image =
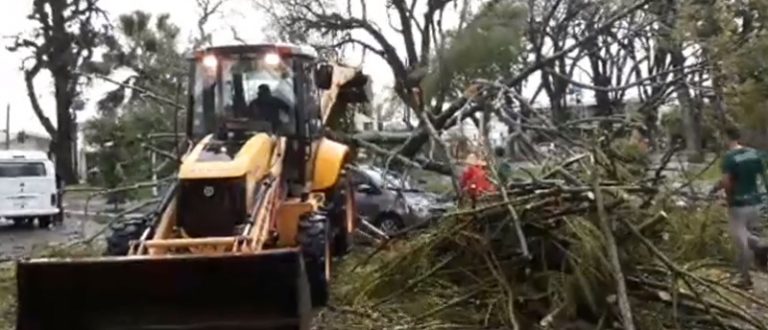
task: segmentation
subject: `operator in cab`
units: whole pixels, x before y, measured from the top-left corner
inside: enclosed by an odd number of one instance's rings
[[[257,96],[249,105],[249,111],[253,119],[257,121],[261,121],[269,123],[273,132],[281,131],[286,128],[283,125],[287,118],[291,107],[284,101],[277,97],[273,96],[268,85],[262,84],[258,86]]]

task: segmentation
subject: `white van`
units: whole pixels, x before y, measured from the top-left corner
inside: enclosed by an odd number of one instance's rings
[[[0,217],[11,220],[17,225],[30,224],[36,219],[39,227],[44,228],[49,227],[51,223],[56,221],[61,214],[54,163],[48,158],[46,153],[38,151],[26,151],[0,150]]]

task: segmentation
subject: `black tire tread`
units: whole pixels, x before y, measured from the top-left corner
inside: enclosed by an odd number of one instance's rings
[[[128,219],[126,220],[117,222],[110,224],[110,234],[106,238],[107,245],[105,255],[110,256],[120,256],[127,255],[129,251],[131,241],[139,239],[148,226],[144,219]]]
[[[328,280],[325,273],[326,246],[329,234],[328,229],[328,220],[325,215],[316,213],[300,219],[296,238],[301,248],[305,262],[307,276],[310,288],[311,297],[313,307],[317,307],[326,305],[329,297],[328,286]]]
[[[346,175],[340,179],[338,183],[329,194],[328,200],[329,202],[326,211],[330,218],[331,227],[330,231],[332,235],[332,245],[331,249],[333,257],[342,257],[348,254],[351,248],[352,236],[348,231],[346,213],[346,194],[351,193],[354,199],[354,193]]]

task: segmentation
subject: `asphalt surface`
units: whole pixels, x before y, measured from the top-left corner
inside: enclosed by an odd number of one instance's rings
[[[35,225],[29,226],[16,226],[11,222],[0,219],[0,260],[10,260],[27,256],[36,249],[43,248],[48,245],[65,243],[81,239],[94,234],[104,226],[93,221],[93,217],[85,217],[82,207],[79,203],[67,203],[65,200],[65,210],[67,210],[63,223],[59,225],[55,225],[48,228],[39,228]]]

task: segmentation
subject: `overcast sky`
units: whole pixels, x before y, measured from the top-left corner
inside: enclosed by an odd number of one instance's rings
[[[11,106],[11,132],[25,131],[39,133],[46,132],[30,108],[20,67],[24,55],[10,52],[5,48],[12,42],[11,36],[30,30],[35,26],[25,18],[31,12],[32,0],[5,0],[3,10],[0,14],[0,33],[3,37],[0,52],[0,110],[0,130],[5,128],[5,108],[7,104]],[[249,42],[265,41],[264,18],[252,5],[252,0],[228,0],[218,15],[211,19],[208,29],[213,34],[214,44],[235,43],[229,26],[237,27],[239,36]],[[155,14],[170,13],[172,21],[182,29],[182,50],[196,32],[196,26],[198,11],[194,0],[100,0],[101,6],[113,20],[120,15],[137,10],[141,10]],[[46,71],[42,71],[36,82],[37,92],[45,112],[55,124],[55,107],[49,75]],[[381,90],[384,86],[391,85],[391,76],[385,63],[369,57],[364,64],[364,70],[375,77],[374,84],[375,89]],[[86,92],[87,108],[78,114],[78,122],[94,115],[94,104],[105,92],[114,87],[108,83],[98,82]],[[351,64],[361,64],[360,57],[351,59]]]
[[[45,133],[44,129],[30,108],[24,85],[22,73],[19,69],[23,55],[16,53],[11,53],[5,49],[13,40],[8,37],[30,30],[34,25],[25,18],[30,13],[33,0],[5,0],[5,5],[0,13],[0,33],[3,37],[0,49],[0,110],[4,110],[7,103],[11,105],[11,132],[23,130],[28,132]],[[207,30],[213,34],[214,45],[235,43],[230,27],[236,28],[240,37],[249,42],[265,41],[265,17],[253,7],[254,0],[226,0],[225,5],[217,15],[211,18]],[[141,10],[154,14],[170,13],[172,22],[179,26],[182,31],[180,49],[185,49],[189,44],[189,40],[197,33],[196,26],[198,11],[195,0],[100,0],[101,7],[105,10],[113,21],[120,15],[137,10]],[[363,60],[359,52],[346,54],[345,62],[354,65],[363,64],[364,71],[372,76],[374,81],[374,95],[378,98],[385,98],[392,83],[392,74],[385,62],[375,56],[368,56]],[[37,91],[43,109],[55,125],[55,107],[49,75],[47,71],[42,71],[36,82]],[[85,92],[85,98],[88,102],[85,110],[78,112],[78,121],[82,121],[95,115],[94,103],[115,86],[105,82],[98,81]],[[382,7],[378,4],[368,6],[368,19],[374,21],[383,31],[386,37],[398,48],[402,47],[402,37],[389,28],[386,14],[381,11]],[[458,21],[458,14],[449,10],[444,17],[444,28],[451,29]],[[538,82],[536,74],[524,90],[524,94],[532,94]],[[355,36],[374,45],[375,44],[367,35],[360,33]],[[5,121],[4,112],[0,111],[0,129],[4,129]],[[475,8],[479,7],[483,0],[471,1]],[[357,17],[361,8],[352,7],[353,11]],[[342,4],[346,12],[346,0],[335,0]],[[576,79],[584,81],[583,75],[578,73]],[[354,7],[358,1],[352,1]],[[405,53],[400,49],[401,57]]]

